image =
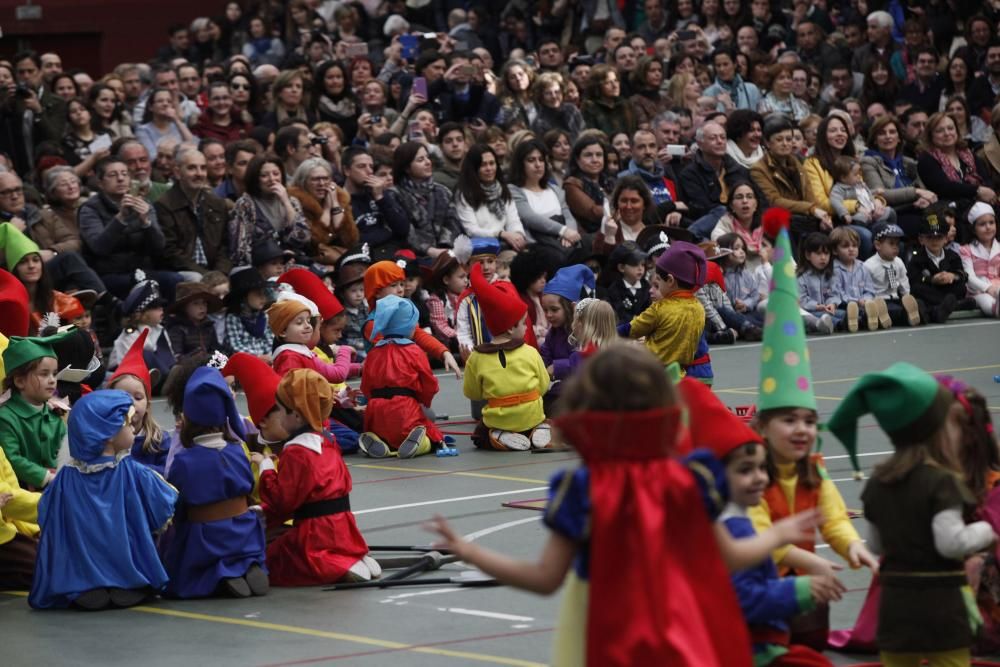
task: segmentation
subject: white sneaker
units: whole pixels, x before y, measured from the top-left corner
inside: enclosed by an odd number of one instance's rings
[[[496,429],[492,429],[488,432],[491,443],[495,449],[501,450],[524,451],[531,449],[531,440],[526,436],[520,433]]]
[[[816,323],[816,333],[822,335],[831,335],[834,331],[835,326],[831,315],[825,313],[823,316],[819,317]]]
[[[361,561],[368,569],[372,578],[379,578],[382,573],[382,569],[379,563],[374,558],[369,555],[365,555]]]
[[[352,583],[368,581],[372,580],[372,573],[368,566],[363,560],[359,560],[352,565],[339,581],[346,583]]]
[[[372,433],[366,432],[359,435],[359,447],[363,453],[372,458],[385,458],[389,456],[390,450],[387,444],[376,435]]]
[[[542,423],[533,430],[530,436],[531,447],[535,449],[544,449],[548,448],[551,442],[551,429],[550,425],[546,423]]]

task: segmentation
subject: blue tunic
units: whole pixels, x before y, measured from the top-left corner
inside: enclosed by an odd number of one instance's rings
[[[202,505],[250,495],[254,485],[254,477],[247,457],[241,445],[222,441],[220,433],[199,437],[195,446],[177,450],[167,479],[180,491],[180,501],[172,534],[161,542],[162,559],[171,578],[165,593],[185,598],[210,596],[215,593],[221,580],[243,576],[252,565],[264,566],[266,544],[263,525],[259,514],[249,510],[239,516],[211,522],[189,522],[184,508],[188,505]]]
[[[144,449],[143,445],[145,438],[145,434],[141,433],[136,436],[131,451],[131,455],[133,459],[150,468],[161,475],[165,475],[165,467],[169,450],[171,446],[171,436],[167,433],[163,433],[163,439],[158,446],[154,445],[155,449],[153,452],[149,452]]]
[[[161,590],[167,582],[167,576],[157,553],[153,533],[163,529],[173,514],[177,493],[163,478],[122,452],[117,457],[101,456],[88,463],[73,461],[60,470],[41,498],[38,509],[39,525],[42,531],[34,580],[28,603],[38,609],[66,607],[82,593],[97,588],[150,589]]]

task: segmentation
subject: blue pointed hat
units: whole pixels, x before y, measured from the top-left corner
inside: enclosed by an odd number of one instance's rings
[[[245,440],[243,420],[237,408],[232,392],[218,369],[209,367],[199,367],[191,376],[185,388],[183,404],[183,415],[193,423],[202,426],[217,426],[228,423],[230,428],[241,440]]]
[[[554,294],[565,298],[573,304],[596,289],[596,280],[593,271],[584,264],[576,264],[559,269],[545,287],[543,291],[544,294]]]
[[[107,442],[121,430],[133,406],[133,401],[130,395],[120,390],[99,390],[82,396],[74,405],[69,415],[67,428],[70,453],[74,459],[88,463],[101,456]]]

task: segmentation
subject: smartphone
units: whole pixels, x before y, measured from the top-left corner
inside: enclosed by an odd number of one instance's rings
[[[684,156],[687,151],[687,147],[684,145],[672,145],[667,145],[667,154],[674,156]]]
[[[469,64],[461,67],[461,71],[463,75],[471,78],[475,76],[477,72],[477,68],[473,64]]]
[[[408,123],[408,140],[413,141],[418,140],[423,138],[423,134],[420,121],[416,120],[410,120]]]
[[[347,58],[363,57],[369,55],[369,48],[367,43],[361,42],[363,43],[349,43],[345,45],[345,54]]]
[[[412,94],[420,95],[426,98],[428,97],[427,82],[426,77],[417,77],[413,79]]]
[[[133,196],[139,196],[141,189],[141,183],[136,179],[132,179],[130,183],[129,190],[129,194]]]
[[[402,48],[401,55],[405,60],[410,61],[416,60],[420,52],[420,36],[405,34],[400,36],[399,41]]]
[[[682,30],[677,32],[677,39],[679,42],[690,41],[696,38],[696,33],[692,30]]]

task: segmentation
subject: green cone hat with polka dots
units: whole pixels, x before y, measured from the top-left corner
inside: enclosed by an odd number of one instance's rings
[[[803,319],[800,313],[797,282],[788,231],[783,227],[777,235],[773,253],[773,268],[763,338],[759,394],[757,404],[758,411],[780,408],[799,408],[816,409],[809,355],[807,347]]]

